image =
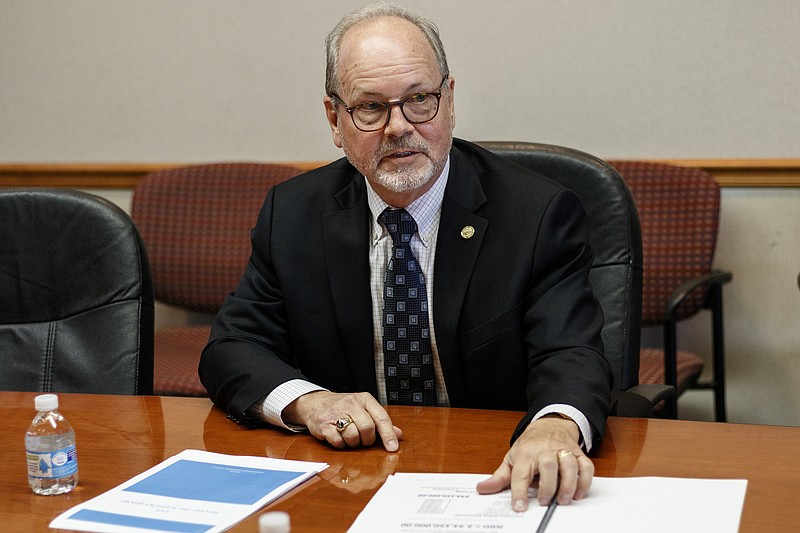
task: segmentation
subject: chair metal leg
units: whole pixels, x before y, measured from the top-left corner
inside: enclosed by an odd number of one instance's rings
[[[667,321],[664,325],[664,369],[665,383],[676,388],[677,392],[677,355],[676,324],[674,321]],[[666,400],[662,413],[667,418],[678,419],[678,409],[677,405],[678,395]]]
[[[723,325],[722,286],[718,284],[712,284],[708,296],[712,311],[713,345],[713,385],[715,401],[715,420],[718,422],[727,422],[725,395],[724,344]]]

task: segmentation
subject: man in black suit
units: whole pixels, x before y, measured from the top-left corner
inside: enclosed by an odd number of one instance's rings
[[[387,451],[397,451],[403,430],[394,426],[382,404],[401,403],[526,411],[500,468],[476,489],[492,493],[511,486],[514,510],[527,509],[527,488],[538,475],[540,504],[547,504],[555,493],[561,505],[587,495],[594,467],[585,454],[602,436],[608,411],[612,375],[599,337],[604,317],[587,279],[592,258],[584,210],[574,193],[467,142],[451,138],[455,123],[454,84],[435,25],[395,6],[369,6],[343,19],[329,35],[325,108],[335,144],[344,150],[346,158],[278,185],[269,192],[252,235],[252,256],[241,282],[220,311],[200,364],[200,376],[214,402],[242,423],[270,423],[293,430],[304,430],[338,448],[371,445],[380,440]],[[420,282],[407,292],[419,307],[407,326],[395,324],[395,297],[412,277]],[[393,230],[412,220],[403,245]],[[411,259],[408,274],[397,275],[400,260]],[[417,340],[403,346],[407,331]]]

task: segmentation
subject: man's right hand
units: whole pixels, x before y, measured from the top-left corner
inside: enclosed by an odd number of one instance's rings
[[[335,393],[327,391],[316,391],[301,396],[287,406],[281,414],[285,423],[306,426],[312,435],[321,440],[325,440],[337,448],[367,446],[375,444],[377,436],[381,440],[385,449],[390,452],[398,451],[399,446],[398,442],[402,437],[402,430],[393,425],[388,413],[370,393]],[[337,427],[338,420],[351,421],[340,431]]]

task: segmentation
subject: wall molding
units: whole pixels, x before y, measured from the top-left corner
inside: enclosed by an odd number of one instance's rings
[[[653,159],[653,161],[703,169],[714,175],[721,187],[800,187],[800,159]]]
[[[83,189],[132,189],[143,176],[152,171],[180,166],[187,163],[0,163],[0,187],[63,187]],[[721,187],[800,187],[800,159],[649,159],[653,161],[705,169],[714,175]],[[290,162],[284,163],[307,170],[321,166],[326,162]]]

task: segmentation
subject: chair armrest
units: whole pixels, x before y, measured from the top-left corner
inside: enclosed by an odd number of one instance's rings
[[[732,281],[732,273],[728,271],[723,271],[715,270],[705,275],[686,282],[673,291],[667,300],[664,318],[665,322],[674,322],[676,313],[678,307],[693,290],[706,284],[719,285]]]
[[[628,389],[627,392],[638,395],[645,398],[654,406],[661,401],[677,396],[677,392],[675,388],[669,385],[661,384],[638,384]]]
[[[672,386],[660,384],[640,384],[623,391],[616,390],[611,393],[612,403],[611,416],[648,418],[653,416],[653,409],[659,402],[676,396],[676,389]]]

